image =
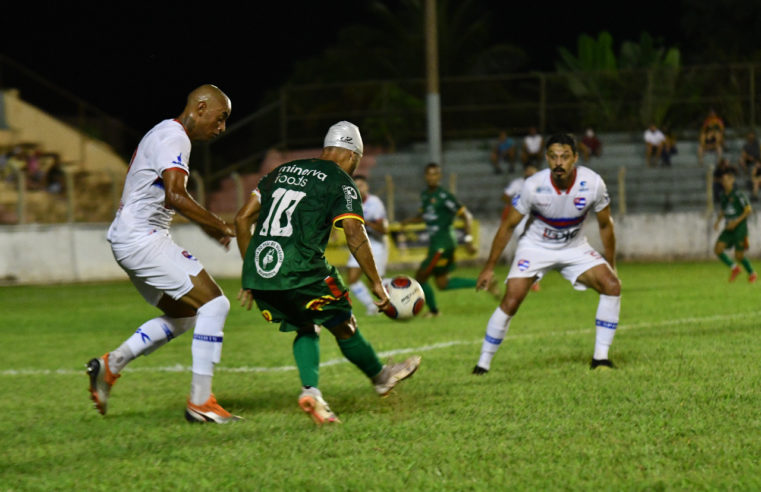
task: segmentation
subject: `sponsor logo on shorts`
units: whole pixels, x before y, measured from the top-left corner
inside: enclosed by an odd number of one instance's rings
[[[521,271],[525,271],[529,268],[530,264],[530,261],[526,259],[522,259],[518,261],[517,265],[519,270]]]
[[[273,317],[270,311],[268,310],[262,310],[261,313],[264,319],[268,322],[272,322]]]
[[[578,210],[582,210],[586,205],[587,201],[585,197],[575,197],[574,200],[574,205]]]
[[[331,295],[325,295],[318,298],[313,299],[306,303],[305,307],[310,310],[318,311],[322,311],[324,306],[340,300],[340,297],[335,297]]]
[[[284,257],[284,253],[280,244],[275,241],[268,240],[260,244],[255,251],[255,264],[257,272],[262,278],[272,278],[277,274],[282,265]]]
[[[198,261],[193,255],[186,250],[183,250],[181,254],[186,258],[193,261]]]

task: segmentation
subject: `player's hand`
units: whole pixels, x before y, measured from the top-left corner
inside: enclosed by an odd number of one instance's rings
[[[385,311],[390,305],[390,301],[388,297],[388,294],[385,289],[381,282],[376,285],[372,285],[372,291],[374,295],[379,299],[373,303],[378,307],[378,311]]]
[[[247,310],[251,310],[254,301],[253,292],[249,289],[240,289],[237,298],[240,302],[240,305]]]
[[[477,291],[483,290],[487,289],[492,281],[494,275],[493,270],[489,269],[484,269],[479,275],[477,279],[476,290]]]

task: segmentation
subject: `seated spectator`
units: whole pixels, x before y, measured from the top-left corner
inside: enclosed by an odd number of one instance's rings
[[[508,172],[514,172],[516,152],[516,146],[514,140],[508,136],[507,132],[501,131],[499,134],[498,141],[490,157],[492,165],[493,165],[495,174],[502,173],[501,164],[504,161],[508,166]]]
[[[658,162],[661,158],[662,151],[666,140],[665,136],[655,123],[651,123],[647,130],[644,133],[644,140],[646,147],[646,163],[648,167],[652,167],[657,166]]]
[[[718,163],[713,173],[713,198],[714,202],[718,203],[720,195],[723,189],[721,182],[721,177],[727,170],[731,169],[728,159],[722,158]]]
[[[602,144],[595,134],[594,130],[592,128],[588,128],[585,133],[584,137],[579,142],[579,150],[584,161],[588,161],[591,156],[600,157],[602,150]]]
[[[58,154],[52,154],[53,161],[47,171],[45,179],[46,187],[47,191],[54,194],[60,193],[64,190],[65,180],[64,172]]]
[[[724,144],[724,133],[725,127],[723,121],[712,108],[701,126],[698,145],[698,160],[700,165],[703,166],[703,157],[705,152],[716,152],[717,161],[721,161]]]
[[[44,173],[42,169],[41,158],[41,153],[39,150],[35,150],[27,154],[26,165],[25,169],[27,177],[27,188],[31,190],[36,190],[41,189],[44,178]]]
[[[759,189],[761,189],[761,161],[756,161],[754,165],[750,168],[750,176],[752,191],[751,195],[753,200],[758,200],[759,196]]]
[[[521,152],[521,160],[524,166],[524,167],[531,163],[539,168],[543,158],[543,138],[537,131],[536,127],[530,127],[528,135],[524,136]]]
[[[745,172],[751,172],[756,166],[756,164],[761,163],[761,148],[755,132],[750,132],[746,137],[746,141],[742,148],[739,163],[740,168]]]
[[[664,128],[663,133],[665,137],[661,154],[661,160],[664,166],[671,167],[671,156],[678,153],[676,145],[676,136],[674,132],[668,128]]]

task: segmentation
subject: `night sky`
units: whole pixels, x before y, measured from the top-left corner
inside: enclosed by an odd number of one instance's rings
[[[334,2],[312,0],[304,2],[240,2],[231,7],[225,2],[194,3],[190,2],[29,2],[9,7],[0,32],[0,52],[141,132],[162,118],[180,113],[187,92],[208,81],[221,87],[233,100],[233,118],[257,110],[268,90],[274,90],[287,79],[294,61],[318,54],[330,43],[335,42],[338,29],[344,24],[367,22],[366,10],[362,1]],[[602,30],[609,30],[617,43],[626,39],[635,40],[645,30],[671,44],[678,43],[677,24],[659,2],[639,2],[636,10],[599,10],[583,13],[577,8],[571,11],[568,2],[557,8],[550,2],[518,2],[482,0],[492,13],[495,40],[521,46],[531,57],[532,70],[552,70],[558,47],[562,45],[574,51],[578,34],[585,33],[595,36]],[[653,16],[648,6],[660,5],[660,15]]]

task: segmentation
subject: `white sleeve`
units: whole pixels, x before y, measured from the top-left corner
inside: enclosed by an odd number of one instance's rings
[[[517,200],[513,199],[513,206],[517,211],[523,215],[528,215],[531,210],[531,199],[533,195],[530,188],[528,180],[524,182]]]
[[[175,168],[179,169],[189,175],[189,162],[191,147],[189,139],[182,135],[172,135],[168,137],[160,140],[154,148],[153,153],[152,163],[159,175],[168,169]]]
[[[597,179],[597,184],[595,192],[594,203],[593,208],[595,212],[599,212],[610,204],[610,198],[607,189],[606,185],[602,178],[598,174]]]

